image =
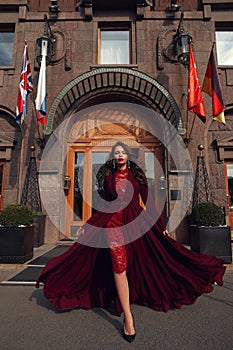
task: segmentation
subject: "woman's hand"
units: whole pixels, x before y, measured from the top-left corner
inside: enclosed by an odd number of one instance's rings
[[[162,233],[166,236],[168,237],[169,236],[169,232],[166,230],[165,229]]]
[[[77,231],[75,235],[77,238],[77,239],[84,234],[84,230],[83,227],[80,227]]]

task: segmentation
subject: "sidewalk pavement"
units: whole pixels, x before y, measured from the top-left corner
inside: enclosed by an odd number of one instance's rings
[[[10,277],[15,275],[17,273],[24,268],[29,261],[28,261],[24,264],[1,264],[0,262],[0,283],[5,280],[9,279]],[[39,247],[34,248],[33,253],[33,257],[31,260],[35,259],[37,257],[42,255],[47,251],[51,249],[57,245],[47,244],[46,244]]]
[[[44,296],[42,288],[36,289],[32,286],[0,285],[0,313],[1,317],[0,330],[0,350],[7,350],[92,350],[119,350],[123,349],[152,350],[233,350],[233,268],[230,264],[224,277],[224,286],[215,286],[213,293],[202,295],[194,305],[184,306],[178,310],[171,310],[167,313],[154,311],[148,308],[136,305],[132,305],[137,331],[136,340],[131,344],[127,343],[121,336],[122,326],[122,319],[112,315],[111,311],[97,308],[90,310],[77,309],[65,312],[59,312],[55,310]],[[13,275],[22,268],[22,264],[11,266],[0,265],[0,282]],[[34,258],[53,247],[46,245],[35,249]]]

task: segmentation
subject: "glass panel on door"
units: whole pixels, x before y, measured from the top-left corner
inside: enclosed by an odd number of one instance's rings
[[[92,215],[98,210],[99,210],[101,205],[101,201],[99,199],[98,189],[96,181],[96,176],[102,164],[103,165],[105,163],[108,158],[109,154],[109,152],[93,152],[92,155]]]
[[[73,209],[74,207],[73,214],[73,220],[76,221],[82,221],[83,219],[83,168],[84,156],[84,152],[75,152],[74,157],[75,157],[74,164],[74,198]]]
[[[154,153],[150,152],[145,152],[145,170],[146,176],[148,183],[149,192],[152,194],[154,200],[155,198],[155,179],[154,162]]]

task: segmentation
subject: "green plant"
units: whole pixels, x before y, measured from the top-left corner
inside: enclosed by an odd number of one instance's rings
[[[202,202],[194,206],[192,213],[192,218],[194,222],[197,226],[219,226],[223,225],[225,220],[224,215],[221,209],[215,204],[211,202]]]
[[[16,204],[13,204],[9,205],[1,211],[0,212],[0,225],[3,226],[14,227],[22,225],[27,226],[28,226],[32,225],[34,217],[33,211],[26,206],[24,205]]]
[[[33,211],[34,216],[42,216],[46,215],[46,212],[40,211]]]

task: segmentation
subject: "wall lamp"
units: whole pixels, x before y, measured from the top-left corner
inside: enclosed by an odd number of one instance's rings
[[[52,31],[48,21],[47,15],[45,15],[44,18],[44,35],[36,40],[36,59],[39,65],[41,64],[43,54],[44,54],[45,51],[46,59],[46,64],[47,66],[50,62],[54,53],[54,44],[56,40],[56,38],[53,32]]]
[[[164,175],[161,175],[159,178],[159,186],[160,190],[165,190],[166,188],[166,179]]]
[[[182,11],[180,18],[180,20],[178,28],[176,33],[174,37],[174,52],[178,59],[178,61],[186,67],[189,65],[189,59],[190,43],[192,39],[190,35],[185,32],[183,25],[183,20],[184,14]]]
[[[71,186],[71,179],[69,175],[65,175],[64,177],[64,181],[63,188],[65,190],[69,190]]]
[[[177,0],[171,0],[170,3],[169,8],[168,6],[168,11],[172,12],[176,12],[179,11],[181,6],[178,4],[177,5]]]

